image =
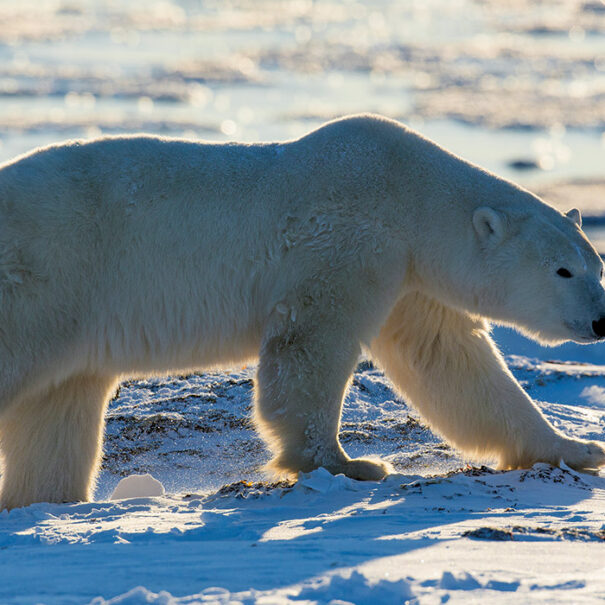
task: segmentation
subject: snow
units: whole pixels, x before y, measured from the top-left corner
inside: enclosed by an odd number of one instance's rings
[[[249,484],[203,496],[168,496],[158,499],[72,505],[38,505],[4,515],[0,549],[12,550],[10,574],[3,578],[2,603],[207,603],[281,603],[346,601],[358,604],[404,602],[408,599],[435,597],[435,603],[446,597],[507,602],[510,592],[516,600],[533,596],[563,603],[599,595],[605,587],[603,573],[603,479],[538,465],[532,470],[503,473],[471,468],[434,478],[393,475],[383,483],[365,484],[329,475],[321,469],[305,476],[295,485],[273,488]],[[36,586],[36,594],[11,599],[9,592],[17,587]],[[62,582],[70,586],[70,594],[61,593]]]
[[[143,474],[133,474],[121,479],[109,498],[111,500],[145,497],[161,496],[165,494],[165,489],[161,482],[154,478],[148,473]]]
[[[598,386],[594,385],[589,387],[586,387],[581,391],[580,396],[588,400],[592,404],[596,407],[605,407],[605,388]]]

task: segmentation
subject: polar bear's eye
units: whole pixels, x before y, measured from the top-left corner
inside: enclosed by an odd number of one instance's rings
[[[568,270],[564,268],[559,268],[556,273],[560,276],[566,278],[571,278],[572,276],[571,272]]]

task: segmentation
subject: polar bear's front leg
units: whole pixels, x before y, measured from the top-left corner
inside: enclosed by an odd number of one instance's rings
[[[0,416],[0,450],[3,464],[0,497],[0,510],[26,506],[35,502],[60,502],[83,501],[90,499],[95,473],[100,460],[103,431],[103,416],[108,398],[115,387],[115,378],[99,376],[76,376],[68,379],[59,385],[50,387],[37,396],[15,404]]]
[[[348,327],[337,321],[318,321],[315,317],[312,321],[285,321],[271,328],[262,345],[256,384],[255,423],[274,455],[267,469],[279,475],[310,471],[322,466],[334,474],[343,473],[355,479],[380,480],[388,473],[389,467],[378,460],[350,459],[339,444],[338,435],[343,397],[360,352],[359,344],[348,332]]]
[[[605,464],[605,444],[567,438],[549,423],[512,375],[490,337],[484,321],[448,307],[420,293],[414,293],[406,296],[396,305],[376,340],[372,344],[372,353],[394,384],[421,413],[431,426],[464,452],[477,458],[496,457],[501,468],[519,468],[531,466],[534,462],[547,462],[557,466],[562,460],[571,467],[579,469],[593,469]]]

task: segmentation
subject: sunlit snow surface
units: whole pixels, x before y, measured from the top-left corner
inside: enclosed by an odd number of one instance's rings
[[[57,505],[39,504],[0,515],[0,605],[255,603],[396,604],[405,602],[442,603],[601,602],[605,597],[605,478],[539,465],[532,470],[498,473],[468,463],[423,424],[418,415],[396,396],[381,372],[365,361],[358,368],[346,399],[340,440],[350,455],[378,455],[390,461],[397,473],[383,483],[360,483],[319,470],[294,483],[271,483],[260,470],[270,456],[250,424],[254,367],[124,383],[108,409],[104,459],[94,503]],[[40,145],[68,138],[137,131],[219,140],[262,140],[295,138],[329,118],[351,112],[375,111],[406,122],[466,158],[530,187],[561,208],[581,207],[588,233],[601,252],[605,252],[604,140],[605,118],[605,5],[600,0],[498,1],[449,0],[379,1],[294,0],[288,1],[21,0],[0,2],[0,162]],[[504,329],[494,334],[516,376],[556,426],[569,435],[605,440],[605,346],[542,349]],[[143,497],[152,481],[131,478],[149,473],[167,489],[164,497]],[[136,498],[109,501],[121,479]]]

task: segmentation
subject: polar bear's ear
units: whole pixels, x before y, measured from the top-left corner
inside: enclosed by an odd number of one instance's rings
[[[582,219],[580,211],[576,208],[573,208],[567,212],[566,216],[575,223],[581,228],[582,226]]]
[[[505,231],[505,223],[502,216],[496,211],[489,207],[479,207],[474,211],[472,220],[474,228],[480,239],[484,244],[496,245],[501,242],[504,237]]]

